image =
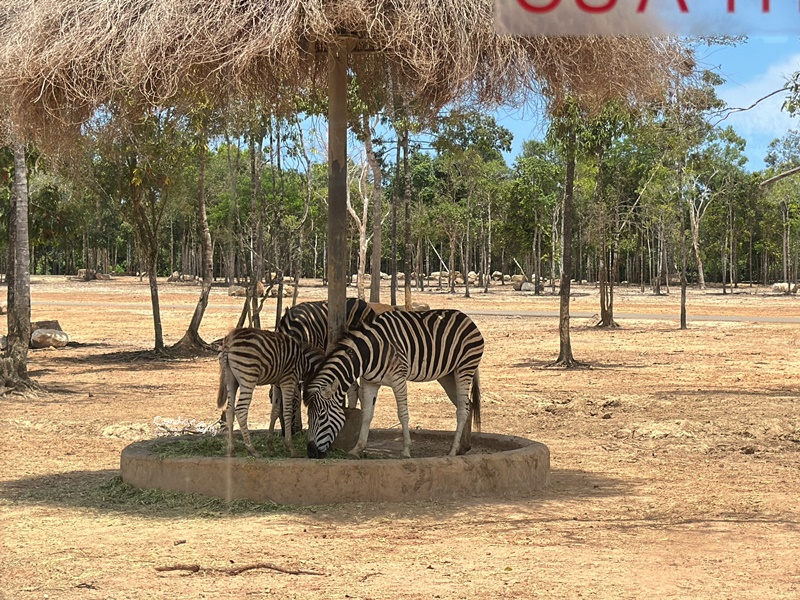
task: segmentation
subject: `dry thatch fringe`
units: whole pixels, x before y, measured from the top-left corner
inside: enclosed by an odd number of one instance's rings
[[[436,109],[457,98],[495,104],[516,96],[521,102],[529,93],[544,93],[554,107],[569,93],[590,109],[611,98],[643,99],[662,89],[677,56],[672,42],[647,38],[519,38],[498,35],[493,26],[493,0],[7,0],[0,19],[0,92],[11,108],[13,118],[42,136],[57,131],[55,125],[85,123],[96,106],[112,102],[170,105],[201,92],[220,105],[234,98],[269,99],[290,89],[326,88],[326,50],[345,40],[352,48],[349,64],[363,86],[384,87],[390,68],[396,73],[395,85],[419,110]]]

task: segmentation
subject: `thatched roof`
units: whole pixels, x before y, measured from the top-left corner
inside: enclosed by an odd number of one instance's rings
[[[668,41],[646,38],[515,38],[498,35],[493,26],[493,0],[6,0],[0,14],[0,91],[15,119],[43,133],[57,120],[73,124],[85,121],[96,106],[113,101],[164,104],[201,93],[220,103],[235,97],[269,99],[288,89],[325,88],[327,49],[343,41],[351,45],[350,65],[363,87],[384,88],[391,71],[393,85],[421,107],[438,107],[463,96],[480,101],[501,102],[530,91],[541,92],[555,104],[566,92],[577,96],[591,107],[611,97],[643,98],[662,86],[675,55]]]

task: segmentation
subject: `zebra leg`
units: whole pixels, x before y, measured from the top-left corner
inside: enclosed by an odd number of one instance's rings
[[[234,381],[228,382],[228,403],[225,411],[227,430],[227,456],[231,457],[234,453],[233,428],[234,424],[234,408],[236,401],[236,394],[238,385],[233,377],[230,378]]]
[[[281,418],[282,406],[282,396],[280,387],[273,385],[270,390],[271,410],[269,429],[267,438],[268,446],[271,451],[274,447],[273,440],[275,423]]]
[[[300,382],[295,386],[295,391],[293,407],[293,411],[292,434],[298,434],[302,432],[302,422],[301,397],[302,391]]]
[[[258,457],[261,455],[255,449],[252,443],[247,424],[249,407],[252,397],[253,389],[241,388],[238,401],[236,405],[236,416],[246,449],[251,456]]]
[[[360,389],[358,383],[356,382],[349,388],[347,392],[348,404],[348,408],[352,409],[356,408],[360,393]]]
[[[356,446],[348,452],[349,454],[356,457],[360,457],[361,453],[365,450],[371,423],[374,413],[374,408],[380,386],[379,384],[370,383],[362,381],[359,391],[362,414],[362,422],[358,440]]]
[[[397,413],[402,427],[403,435],[403,449],[401,455],[402,458],[411,458],[410,450],[411,442],[409,427],[409,417],[407,399],[407,382],[404,378],[391,384],[395,396],[397,407]]]
[[[469,396],[471,376],[466,379],[458,373],[454,378],[457,389],[457,399],[456,406],[457,426],[453,443],[449,455],[454,456],[458,454],[464,454],[469,448],[469,443],[470,433],[464,433],[472,429],[467,430],[470,425],[470,411]],[[464,436],[464,443],[462,446],[462,436]]]
[[[471,422],[469,410],[469,402],[468,397],[465,405],[467,412],[461,435],[458,434],[458,428],[462,421],[459,411],[459,386],[454,372],[442,377],[438,381],[446,393],[456,409],[457,424],[456,433],[457,438],[453,445],[458,444],[458,448],[456,454],[465,454],[471,448]],[[451,449],[450,455],[454,454]]]
[[[284,421],[287,425],[284,429],[284,436],[286,448],[288,449],[292,458],[298,458],[298,453],[294,446],[292,439],[292,430],[293,414],[295,406],[294,397],[297,383],[293,381],[281,385],[280,390],[283,400],[283,417]]]

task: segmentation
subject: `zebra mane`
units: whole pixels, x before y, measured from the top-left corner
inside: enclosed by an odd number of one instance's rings
[[[352,350],[352,345],[347,342],[352,341],[353,345],[356,343],[355,340],[360,334],[364,334],[371,330],[375,320],[379,315],[372,313],[368,319],[362,321],[352,329],[344,331],[342,336],[332,349],[325,355],[326,359],[332,356],[338,351],[342,351],[346,352]]]

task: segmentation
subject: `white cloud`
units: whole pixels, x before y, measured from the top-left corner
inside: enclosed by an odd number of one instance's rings
[[[790,129],[800,127],[800,119],[792,117],[780,109],[786,97],[786,93],[779,93],[761,102],[753,108],[742,112],[733,113],[720,123],[721,126],[730,125],[743,137],[747,140],[747,154],[750,159],[749,168],[758,169],[763,168],[763,159],[769,143],[776,138],[782,137]],[[794,72],[800,70],[800,53],[784,56],[773,64],[766,65],[763,72],[743,82],[730,81],[718,90],[719,95],[731,108],[747,108],[759,100],[783,87]]]

